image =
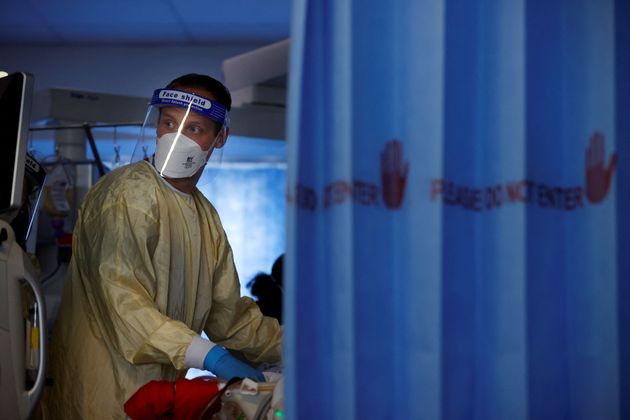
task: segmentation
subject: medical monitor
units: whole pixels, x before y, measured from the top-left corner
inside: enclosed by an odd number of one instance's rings
[[[32,75],[20,72],[16,72],[0,78],[0,209],[2,213],[21,207],[23,200],[23,188],[25,167],[26,145],[28,140],[33,88],[33,79]]]

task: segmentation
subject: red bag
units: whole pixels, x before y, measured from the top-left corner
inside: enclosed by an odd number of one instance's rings
[[[145,420],[168,419],[180,420],[189,419],[208,419],[221,408],[220,401],[217,397],[220,393],[218,380],[213,377],[199,377],[192,379],[178,379],[175,383],[168,381],[152,381],[139,388],[129,400],[124,404],[124,411],[132,420]]]

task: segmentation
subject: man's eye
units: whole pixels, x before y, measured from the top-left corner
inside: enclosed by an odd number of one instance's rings
[[[201,128],[197,126],[191,126],[193,127],[189,127],[189,129],[193,134],[197,134],[201,133]]]

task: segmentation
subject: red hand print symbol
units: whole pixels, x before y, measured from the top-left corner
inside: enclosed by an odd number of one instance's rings
[[[402,143],[397,140],[392,140],[386,143],[385,149],[381,154],[381,166],[382,196],[387,208],[396,209],[401,207],[404,195],[409,166],[408,162],[403,162],[402,155]]]
[[[590,139],[590,144],[586,151],[585,173],[586,179],[586,191],[588,200],[592,203],[599,203],[606,197],[612,180],[612,175],[616,165],[616,153],[613,152],[607,169],[604,165],[605,157],[605,140],[604,135],[600,132],[595,132]]]

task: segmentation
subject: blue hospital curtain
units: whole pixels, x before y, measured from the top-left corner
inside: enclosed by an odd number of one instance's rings
[[[296,419],[630,419],[630,229],[630,149],[630,6],[623,0],[391,0],[294,0],[292,25],[288,131],[289,148],[285,350],[287,418]]]

